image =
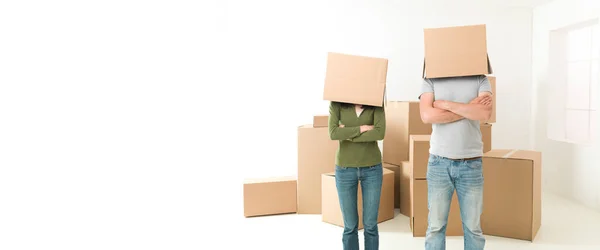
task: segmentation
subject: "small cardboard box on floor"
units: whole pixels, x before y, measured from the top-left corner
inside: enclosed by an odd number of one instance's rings
[[[322,221],[325,222],[343,227],[344,225],[335,180],[335,173],[322,174]],[[380,200],[378,219],[378,223],[395,218],[394,217],[394,172],[385,168],[383,170],[383,179]],[[358,228],[363,229],[363,222],[362,220],[363,206],[361,189],[359,184],[357,195],[357,206],[359,218],[359,223]]]
[[[244,217],[281,214],[290,213],[296,213],[297,209],[296,197],[297,183],[295,177],[279,177],[275,178],[253,179],[245,180],[243,189],[244,201]]]
[[[347,103],[359,104],[382,107],[383,106],[385,89],[387,74],[388,60],[383,58],[378,58],[329,52],[328,55],[323,98],[324,100]]]
[[[482,233],[488,235],[533,241],[541,225],[541,153],[536,151],[514,150],[492,150],[485,154],[483,159],[484,185],[484,197],[483,212],[481,218]]]
[[[394,172],[394,207],[396,208],[400,208],[400,183],[402,176],[402,170],[401,166],[394,165],[386,163],[381,164],[384,168]]]
[[[423,71],[423,78],[434,78],[463,76],[482,75],[492,74],[493,73],[487,52],[486,25],[472,25],[470,26],[464,26],[424,29],[424,37],[425,57]]]
[[[395,165],[401,165],[403,161],[409,161],[409,155],[410,135],[430,135],[432,132],[432,125],[423,123],[420,116],[419,102],[406,102],[388,101],[386,107],[386,129],[385,138],[383,141],[383,161]]]
[[[412,168],[412,163],[408,161],[404,161],[401,166],[400,187],[399,194],[400,192],[400,213],[410,218],[412,216],[411,193]]]
[[[335,157],[339,142],[330,139],[329,133],[327,127],[313,127],[313,125],[306,125],[298,128],[298,162],[297,209],[299,214],[321,214],[321,174],[328,173],[334,171],[335,167]]]

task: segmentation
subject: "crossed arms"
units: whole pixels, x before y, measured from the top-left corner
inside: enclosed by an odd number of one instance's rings
[[[430,124],[451,123],[463,119],[467,119],[481,121],[487,121],[490,117],[492,109],[492,98],[490,92],[480,92],[478,97],[474,99],[468,104],[454,102],[442,100],[434,100],[434,93],[423,93],[420,98],[420,112],[421,118],[424,123]]]

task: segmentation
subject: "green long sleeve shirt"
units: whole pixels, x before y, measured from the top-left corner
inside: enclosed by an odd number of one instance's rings
[[[364,109],[358,117],[354,106],[345,107],[341,104],[336,102],[331,102],[330,107],[329,125],[328,123],[330,138],[333,140],[339,140],[339,146],[336,155],[336,165],[343,167],[364,167],[376,165],[382,163],[382,156],[377,141],[384,139],[386,125],[384,107],[377,107]],[[373,125],[375,129],[361,133],[360,128],[361,125]],[[344,125],[343,129],[338,125]]]

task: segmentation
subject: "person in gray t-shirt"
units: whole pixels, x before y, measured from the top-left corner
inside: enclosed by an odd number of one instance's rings
[[[483,146],[480,125],[480,121],[487,121],[490,117],[492,108],[491,87],[486,75],[473,76],[424,79],[420,97],[420,111],[423,122],[432,124],[433,129],[430,144],[430,153],[427,172],[429,215],[429,222],[426,235],[425,246],[426,250],[445,249],[445,233],[452,196],[456,189],[458,197],[464,233],[465,249],[483,249],[485,242],[481,229],[480,223],[483,201],[483,179],[482,164]]]

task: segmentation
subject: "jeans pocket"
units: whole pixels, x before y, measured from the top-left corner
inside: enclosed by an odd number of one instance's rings
[[[435,155],[431,154],[429,155],[428,164],[430,166],[435,165],[439,162],[439,158],[441,158]]]
[[[477,159],[475,160],[474,160],[467,162],[467,166],[472,169],[480,170],[482,167],[482,161],[481,159]]]

